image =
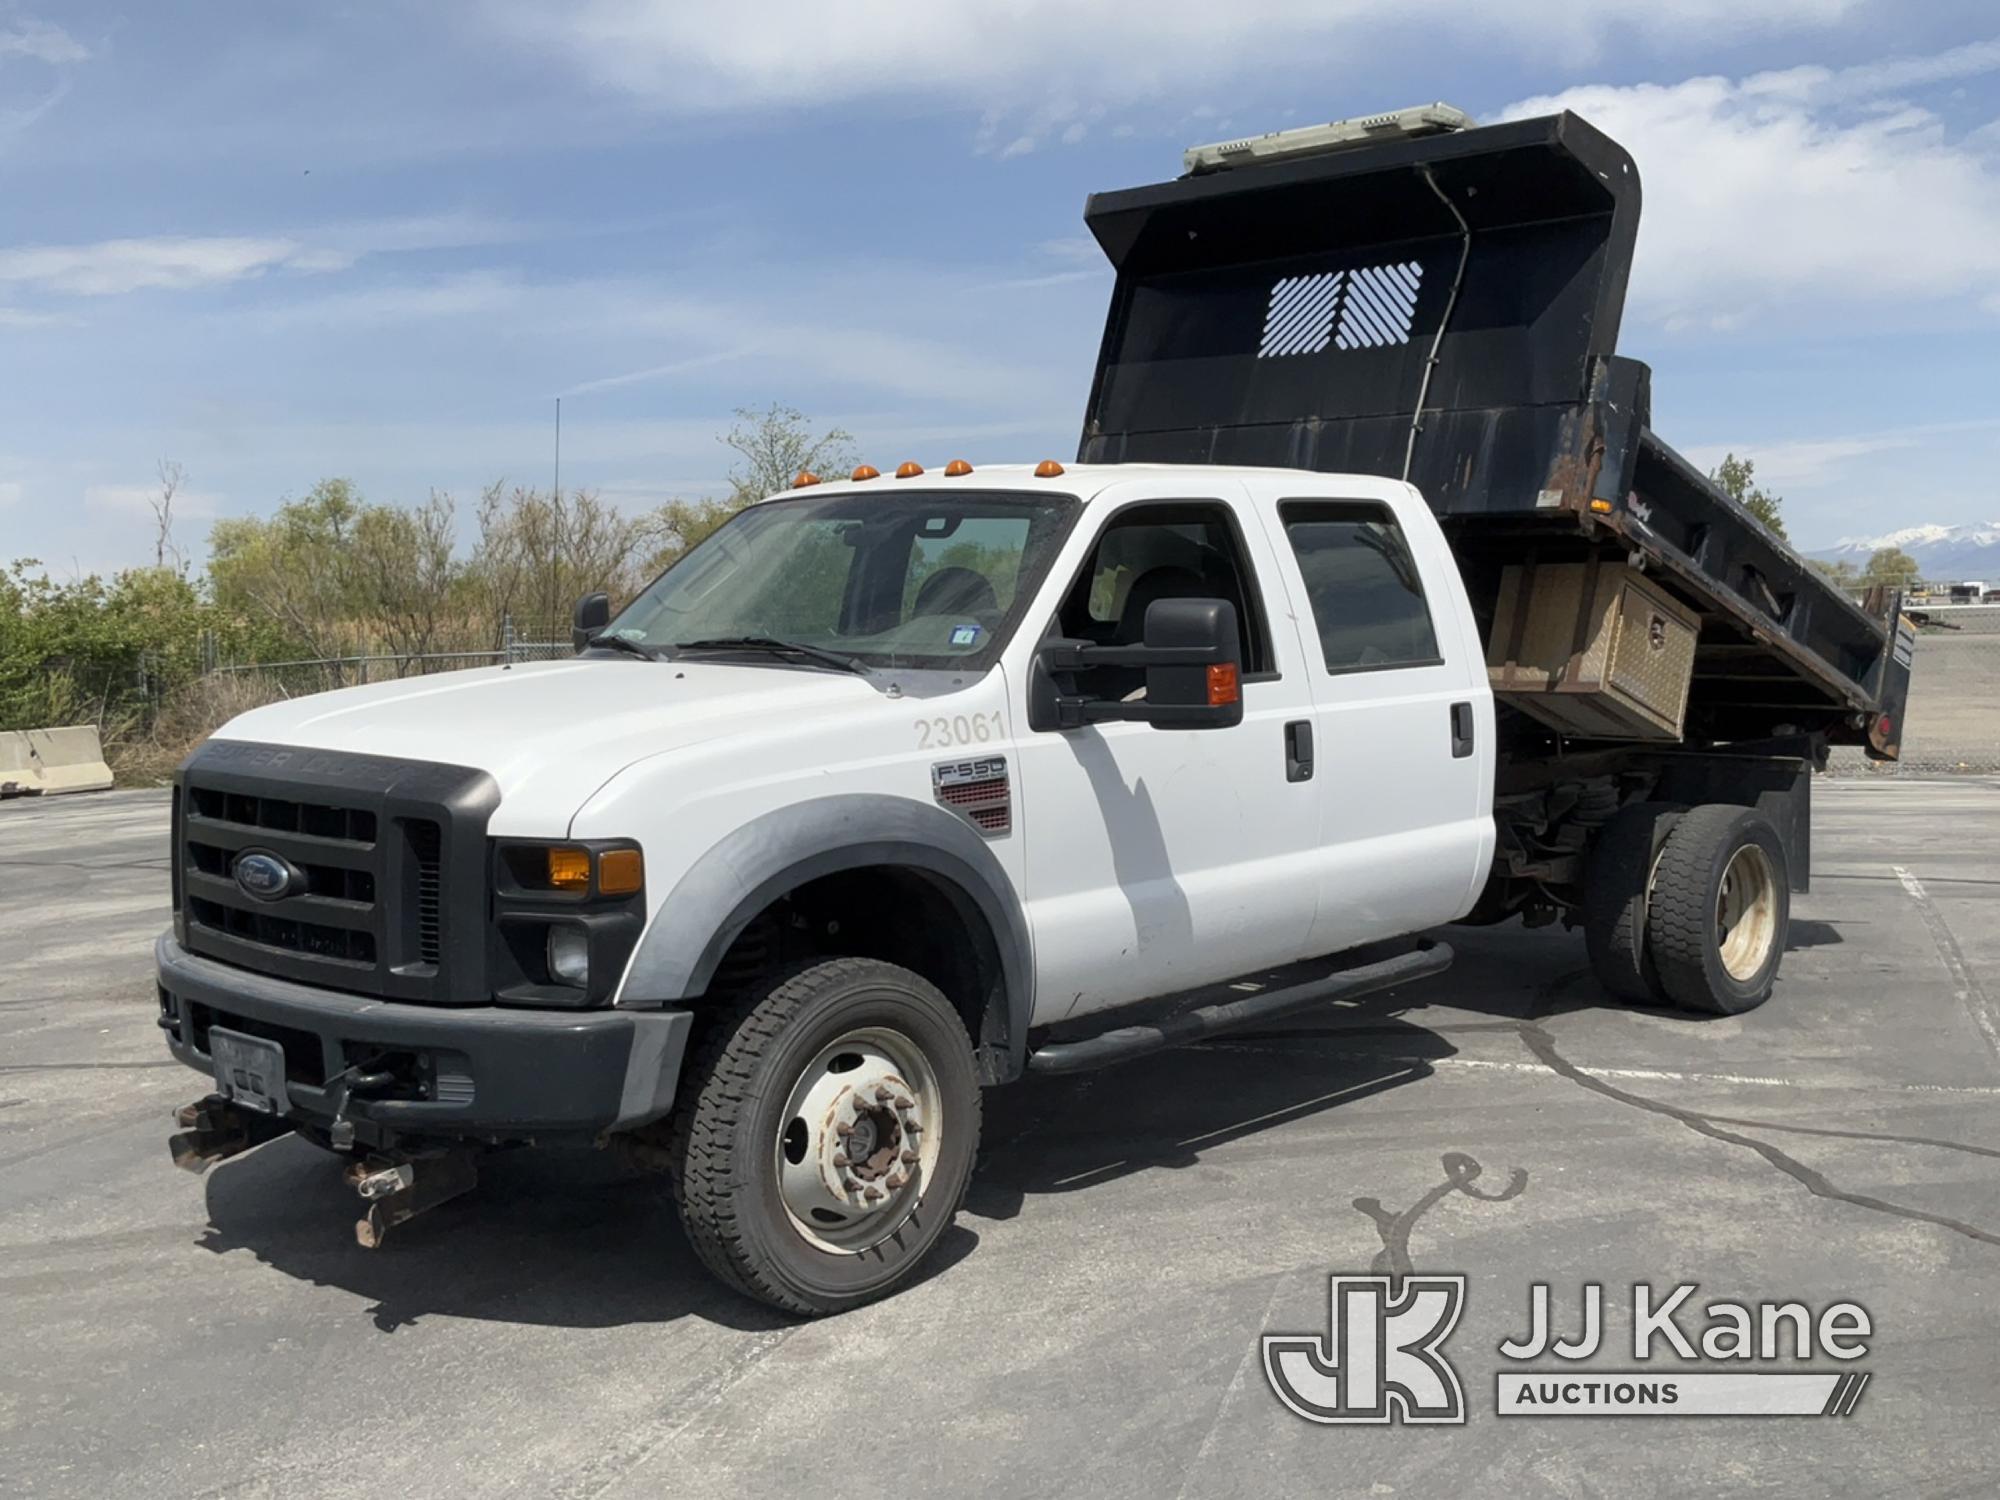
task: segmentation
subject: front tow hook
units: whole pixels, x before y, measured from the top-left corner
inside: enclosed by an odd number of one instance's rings
[[[476,1149],[456,1145],[419,1154],[376,1154],[350,1163],[345,1170],[345,1179],[369,1205],[366,1215],[355,1223],[357,1243],[368,1249],[379,1249],[389,1230],[423,1212],[470,1191],[477,1184]]]
[[[183,1129],[169,1138],[170,1155],[176,1166],[199,1175],[211,1165],[291,1132],[294,1127],[285,1119],[246,1110],[220,1094],[213,1094],[175,1110],[173,1119]]]

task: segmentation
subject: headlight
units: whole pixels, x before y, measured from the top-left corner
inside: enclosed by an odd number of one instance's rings
[[[549,928],[547,947],[548,970],[551,978],[561,983],[581,988],[587,987],[589,979],[589,933],[585,928],[567,924],[556,924]]]

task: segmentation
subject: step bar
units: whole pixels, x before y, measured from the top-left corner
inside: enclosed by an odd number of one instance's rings
[[[1334,1001],[1352,999],[1440,974],[1452,964],[1455,954],[1447,943],[1425,939],[1406,952],[1300,983],[1192,1009],[1156,1023],[1126,1026],[1078,1040],[1048,1043],[1030,1053],[1026,1063],[1031,1073],[1055,1075],[1083,1072],[1189,1043],[1254,1022],[1265,1022]]]

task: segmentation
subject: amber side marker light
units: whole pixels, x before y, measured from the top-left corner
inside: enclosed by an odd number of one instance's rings
[[[921,465],[914,461],[906,461],[899,465],[895,472],[895,477],[903,479],[922,475],[925,471]]]
[[[819,484],[821,481],[819,476],[809,471],[802,471],[793,479],[791,487],[795,489]]]
[[[954,459],[947,464],[943,472],[948,477],[961,477],[973,472],[973,467],[969,462],[962,459]]]
[[[1042,478],[1051,478],[1060,476],[1065,472],[1064,467],[1061,463],[1052,459],[1046,459],[1037,464],[1033,472],[1035,477]]]
[[[1240,698],[1240,686],[1238,669],[1235,663],[1221,663],[1207,666],[1207,699],[1210,706],[1222,706],[1238,702]]]
[[[1592,499],[1589,503],[1589,508],[1593,513],[1608,514],[1614,509],[1611,501],[1603,499]]]
[[[641,851],[634,849],[615,849],[602,852],[598,861],[598,888],[601,894],[618,895],[634,893],[643,888],[643,863]]]
[[[586,891],[590,881],[590,856],[588,850],[566,847],[553,847],[547,850],[547,872],[550,885],[556,889],[568,891]]]
[[[850,475],[851,481],[861,481],[870,480],[879,477],[879,470],[869,465],[864,464],[856,467]]]

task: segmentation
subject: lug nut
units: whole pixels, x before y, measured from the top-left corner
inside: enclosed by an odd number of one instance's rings
[[[849,1159],[844,1152],[836,1151],[832,1158],[832,1163],[835,1168],[845,1168],[850,1164]]]
[[[877,1085],[873,1095],[878,1102],[887,1102],[893,1097],[892,1091],[887,1084]]]
[[[878,1188],[871,1186],[864,1191],[863,1196],[865,1201],[870,1202],[876,1202],[883,1196],[882,1191]]]
[[[904,1174],[898,1173],[886,1178],[886,1184],[889,1189],[894,1190],[902,1188],[907,1182],[909,1178]]]
[[[853,1133],[854,1127],[851,1123],[842,1122],[835,1126],[835,1133],[840,1139],[844,1140]]]
[[[902,1151],[899,1158],[901,1162],[907,1165],[914,1165],[919,1159],[918,1153],[913,1150],[906,1150]]]

